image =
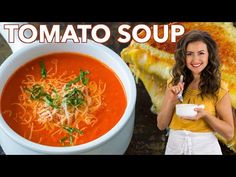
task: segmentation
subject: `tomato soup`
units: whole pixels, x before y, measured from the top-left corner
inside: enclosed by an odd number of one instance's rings
[[[114,72],[108,67],[96,59],[89,56],[77,53],[53,53],[55,54],[46,55],[35,59],[21,67],[13,74],[4,87],[0,102],[0,110],[4,119],[13,130],[25,138],[29,140],[40,144],[52,146],[72,146],[87,143],[105,134],[115,126],[121,118],[124,113],[127,103],[125,92],[121,82]]]

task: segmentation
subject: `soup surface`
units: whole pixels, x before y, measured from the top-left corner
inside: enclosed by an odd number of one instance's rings
[[[37,58],[21,67],[11,76],[6,85],[1,96],[0,105],[0,111],[8,125],[16,132],[27,139],[31,141],[45,145],[54,146],[71,146],[86,143],[95,139],[101,136],[113,128],[121,118],[125,110],[127,103],[126,96],[121,82],[114,72],[108,67],[99,61],[89,56],[76,53],[56,53]]]

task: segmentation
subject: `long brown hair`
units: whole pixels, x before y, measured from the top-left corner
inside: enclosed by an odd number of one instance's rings
[[[185,93],[186,89],[193,80],[194,79],[191,70],[188,69],[186,65],[186,49],[189,43],[199,41],[201,41],[207,45],[207,49],[209,54],[208,63],[208,64],[201,73],[199,86],[200,92],[201,97],[208,96],[212,96],[217,99],[217,91],[219,90],[220,86],[221,77],[220,68],[220,60],[219,58],[217,45],[208,32],[199,30],[193,30],[182,36],[182,38],[177,42],[176,47],[175,54],[174,54],[176,62],[173,68],[172,73],[173,78],[171,82],[174,85],[178,84],[181,74],[184,76],[185,88],[184,92],[182,93]]]

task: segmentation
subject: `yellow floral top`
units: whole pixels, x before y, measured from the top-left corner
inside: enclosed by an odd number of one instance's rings
[[[205,106],[205,110],[209,112],[211,115],[216,116],[216,106],[217,102],[219,102],[228,91],[228,89],[225,83],[222,80],[221,85],[217,95],[218,96],[218,100],[217,101],[214,99],[209,97],[205,97],[202,99],[200,95],[198,95],[200,92],[200,90],[196,89],[192,89],[188,88],[185,93],[183,101],[183,103],[196,104],[204,104]],[[208,132],[213,131],[211,127],[203,120],[205,119],[191,120],[181,118],[175,114],[175,110],[170,124],[169,127],[170,128],[176,130],[186,130],[194,132]]]

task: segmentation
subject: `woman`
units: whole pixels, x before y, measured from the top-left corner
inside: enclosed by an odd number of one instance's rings
[[[221,79],[220,68],[220,61],[216,43],[207,32],[198,30],[192,30],[184,35],[177,43],[175,54],[176,63],[172,71],[172,80],[168,83],[164,99],[159,113],[157,119],[157,125],[160,130],[163,130],[169,127],[169,135],[167,144],[165,154],[222,154],[222,152],[218,140],[215,135],[216,131],[218,133],[228,140],[232,139],[234,135],[234,129],[233,116],[230,97],[228,90],[225,84]],[[180,101],[177,96],[181,92],[183,92],[183,103],[198,104],[204,104],[205,108],[195,108],[197,114],[193,121],[182,117],[178,117],[175,113],[175,107]],[[180,76],[183,75],[183,82],[180,82]]]

